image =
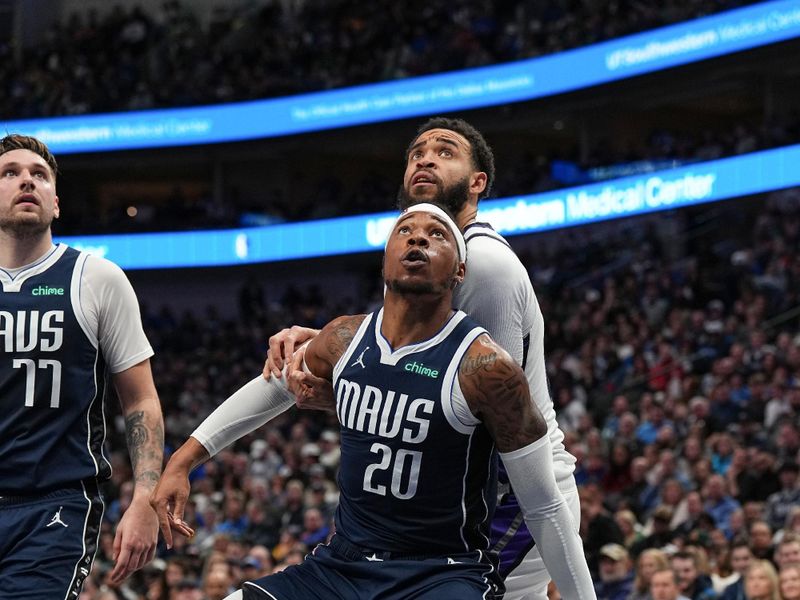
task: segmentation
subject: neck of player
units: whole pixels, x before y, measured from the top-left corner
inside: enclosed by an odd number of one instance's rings
[[[466,202],[462,208],[455,216],[455,221],[460,230],[463,232],[467,226],[477,221],[478,210],[477,203]]]
[[[53,245],[52,236],[49,229],[46,233],[28,236],[22,236],[0,229],[0,267],[8,269],[15,269],[32,263],[46,254]]]
[[[384,311],[381,332],[393,349],[421,342],[431,338],[439,332],[453,313],[452,304],[452,294],[448,292],[445,296],[427,295],[410,295],[387,291],[384,300]]]

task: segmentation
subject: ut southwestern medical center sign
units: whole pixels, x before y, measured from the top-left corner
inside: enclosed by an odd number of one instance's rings
[[[656,175],[624,182],[620,182],[511,199],[484,202],[478,216],[478,220],[488,222],[499,232],[505,235],[529,233],[655,211],[708,201],[714,198],[714,186],[717,176],[714,172],[689,173],[676,176]],[[367,221],[367,239],[371,246],[380,247],[384,245],[395,218],[393,215]]]
[[[800,144],[648,174],[539,194],[482,202],[478,219],[490,223],[503,235],[526,234],[722,200],[800,185]],[[279,261],[382,250],[396,217],[396,212],[229,230],[92,236],[65,238],[58,240],[105,257],[127,269],[146,269],[232,265]]]

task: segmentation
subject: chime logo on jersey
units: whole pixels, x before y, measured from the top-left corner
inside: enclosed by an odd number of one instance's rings
[[[435,369],[432,369],[426,366],[422,363],[417,363],[416,361],[413,362],[405,363],[404,370],[416,374],[436,379],[439,375],[439,371]]]
[[[433,414],[435,405],[432,400],[421,398],[410,400],[408,394],[399,394],[392,390],[384,391],[368,384],[362,388],[358,383],[339,378],[337,394],[337,410],[341,424],[351,429],[387,438],[401,437],[404,442],[418,444],[423,442],[427,437],[431,419],[424,416]]]
[[[51,295],[64,296],[64,288],[60,287],[51,287],[43,285],[40,285],[32,289],[31,294],[34,296],[53,296]]]

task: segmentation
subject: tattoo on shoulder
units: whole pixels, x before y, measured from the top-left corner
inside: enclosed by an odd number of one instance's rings
[[[497,352],[493,352],[489,354],[482,354],[475,356],[468,355],[464,357],[460,366],[460,373],[466,376],[471,375],[482,369],[489,371],[493,368],[497,360]]]
[[[475,414],[485,423],[501,452],[508,451],[524,446],[546,434],[547,426],[538,410],[530,400],[528,382],[521,368],[508,357],[500,355],[495,351],[486,353],[490,346],[481,345],[482,352],[469,352],[462,361],[459,380],[468,403]]]
[[[333,357],[339,358],[345,351],[353,339],[357,330],[365,317],[363,315],[338,318],[332,325],[332,329],[329,333],[326,340],[326,351]]]

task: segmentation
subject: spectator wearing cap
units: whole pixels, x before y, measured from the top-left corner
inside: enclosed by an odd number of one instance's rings
[[[650,582],[650,598],[653,600],[691,600],[680,593],[677,574],[670,568],[656,570],[652,575]]]
[[[630,594],[632,590],[634,576],[629,555],[626,549],[620,544],[613,543],[602,546],[599,552],[599,580],[595,585],[597,600],[626,600]]]
[[[672,556],[671,561],[671,566],[677,576],[678,582],[678,587],[681,593],[690,600],[713,600],[717,597],[713,589],[710,577],[700,572],[698,555],[685,551],[681,551]]]
[[[708,479],[703,489],[703,495],[705,500],[704,505],[704,510],[713,517],[717,527],[723,530],[727,535],[730,531],[730,517],[733,511],[742,508],[738,501],[728,494],[727,483],[724,477],[718,474],[713,474]]]
[[[747,600],[744,589],[744,575],[753,559],[753,554],[746,539],[742,538],[738,538],[732,542],[730,556],[731,566],[734,572],[738,575],[737,579],[726,587],[718,600]]]
[[[765,510],[766,520],[774,531],[783,527],[792,508],[800,505],[800,486],[798,486],[798,476],[800,472],[800,467],[795,461],[784,461],[778,469],[778,473],[781,489],[770,496],[767,500]]]

